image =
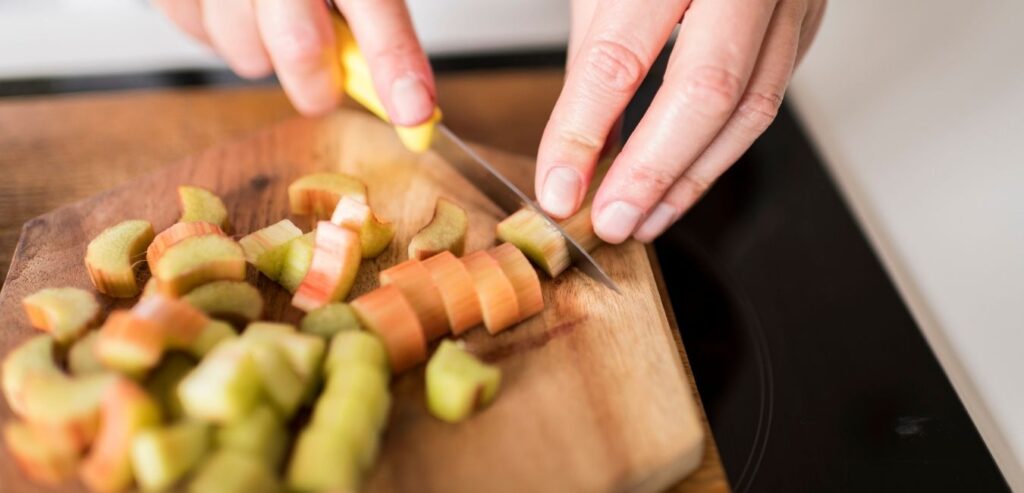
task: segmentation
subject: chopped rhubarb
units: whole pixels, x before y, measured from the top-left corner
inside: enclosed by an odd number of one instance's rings
[[[571,260],[566,242],[559,232],[532,208],[522,208],[497,225],[497,236],[500,240],[515,245],[535,264],[550,276],[554,278],[571,265]],[[592,251],[602,244],[599,238],[595,235],[590,221],[591,211],[589,206],[583,208],[573,216],[560,223],[562,229],[587,251]]]
[[[236,338],[237,334],[232,326],[228,323],[216,320],[210,320],[192,343],[187,349],[187,352],[198,358],[202,358],[212,350],[216,346],[224,341]]]
[[[303,232],[289,220],[286,219],[248,235],[238,241],[243,250],[247,261],[252,264],[265,275],[272,280],[278,280],[288,250],[287,243],[302,236]]]
[[[453,341],[445,340],[440,345],[428,363],[426,370],[426,393],[428,410],[436,417],[445,421],[455,423],[463,420],[470,416],[474,410],[487,405],[495,398],[500,385],[501,373],[498,368],[484,364]]]
[[[444,251],[450,251],[456,256],[462,256],[464,252],[468,227],[468,217],[466,211],[455,203],[444,198],[438,198],[432,220],[411,239],[408,249],[409,258],[423,260]]]
[[[96,344],[99,339],[99,331],[91,331],[79,339],[73,344],[68,352],[68,366],[69,370],[72,374],[77,376],[98,373],[104,371],[105,368],[97,356],[95,350]]]
[[[389,371],[387,350],[377,336],[367,331],[353,330],[339,333],[333,336],[324,365],[324,375],[330,375],[336,371],[345,371],[344,369],[354,366],[364,365],[377,370],[383,375],[387,375]]]
[[[248,340],[247,347],[250,355],[260,375],[262,382],[263,392],[283,418],[290,418],[298,408],[304,396],[305,384],[303,378],[292,365],[282,347],[265,340]]]
[[[210,191],[202,188],[191,186],[178,186],[178,192],[182,214],[180,222],[205,222],[217,225],[225,231],[231,229],[227,210],[221,198]]]
[[[350,230],[322,220],[316,230],[313,258],[308,272],[293,297],[292,305],[307,312],[334,302],[342,300],[347,296],[354,283],[361,260],[359,235]]]
[[[304,332],[318,335],[325,338],[329,338],[341,332],[359,330],[360,326],[355,313],[350,306],[344,303],[332,303],[309,312],[302,320],[300,328]]]
[[[380,282],[382,286],[393,285],[399,290],[415,311],[423,329],[426,340],[432,340],[447,334],[449,327],[445,306],[441,292],[430,273],[420,260],[411,259],[380,272]]]
[[[387,349],[391,370],[395,373],[399,373],[416,365],[426,359],[426,342],[423,330],[416,313],[397,287],[389,285],[364,294],[350,303],[356,313],[363,327],[379,336]]]
[[[273,470],[257,457],[230,450],[223,450],[218,451],[205,460],[200,466],[188,488],[189,493],[279,493],[282,489]]]
[[[146,491],[167,491],[201,461],[209,446],[210,438],[210,428],[208,424],[193,420],[186,420],[170,425],[145,429],[137,433],[132,444],[131,455],[132,467],[139,486]]]
[[[237,322],[248,322],[258,319],[263,311],[263,299],[258,289],[248,283],[240,281],[217,281],[195,288],[181,299],[210,316]]]
[[[26,382],[30,376],[61,376],[62,373],[55,363],[54,350],[55,346],[54,339],[47,335],[38,335],[23,342],[8,353],[3,360],[2,372],[2,385],[5,398],[11,408],[16,414],[24,415],[26,408],[25,400],[27,389]]]
[[[73,443],[41,434],[38,429],[26,423],[15,421],[9,421],[4,425],[3,437],[9,451],[20,468],[30,479],[51,486],[56,486],[74,476],[79,460],[79,450]]]
[[[171,296],[180,296],[201,285],[220,280],[242,281],[245,277],[245,261],[241,247],[232,239],[217,235],[207,235],[186,239],[167,250],[153,272],[158,281],[158,287],[161,292]]]
[[[472,277],[464,264],[450,252],[445,251],[426,259],[423,263],[441,294],[450,328],[453,335],[459,335],[484,321],[474,281]]]
[[[68,287],[43,289],[23,299],[23,305],[32,326],[52,334],[55,340],[60,343],[67,343],[77,338],[93,324],[99,315],[100,307],[92,293],[81,289]]]
[[[294,294],[309,270],[313,258],[315,239],[315,232],[310,232],[287,243],[287,249],[282,264],[278,281],[285,289]]]
[[[391,241],[395,233],[395,227],[393,223],[379,219],[371,210],[367,204],[360,200],[350,196],[345,196],[340,199],[331,217],[332,223],[349,229],[359,234],[361,246],[361,252],[362,258],[374,258],[381,254]]]
[[[287,484],[289,489],[297,491],[327,491],[350,492],[359,490],[361,478],[356,451],[346,441],[337,439],[329,434],[312,427],[302,431],[297,440],[289,464],[287,474]],[[323,466],[330,463],[330,467]]]
[[[288,188],[289,201],[292,214],[301,215],[313,215],[315,219],[325,219],[329,217],[342,197],[347,196],[366,203],[366,187],[363,182],[351,176],[341,173],[322,172],[304,176],[291,183]]]
[[[131,310],[131,315],[137,319],[153,323],[160,327],[160,332],[164,335],[165,347],[179,349],[184,349],[190,346],[208,324],[210,319],[201,311],[192,305],[182,300],[168,297],[161,294],[156,294],[140,300]]]
[[[165,417],[176,420],[185,418],[185,413],[178,394],[178,387],[181,382],[198,364],[190,357],[181,353],[170,353],[147,377],[144,382],[145,389],[157,402],[164,413]]]
[[[275,410],[267,405],[259,405],[243,418],[220,427],[216,435],[216,445],[223,450],[229,450],[253,457],[261,458],[270,468],[275,469],[280,465],[285,453],[288,440],[288,433],[283,422]]]
[[[178,386],[179,397],[187,415],[199,419],[220,423],[230,422],[245,417],[257,403],[262,391],[262,381],[259,371],[245,343],[241,341],[227,341],[218,345],[201,362]]]
[[[155,270],[164,253],[170,248],[186,239],[198,236],[213,235],[225,236],[223,230],[215,224],[204,222],[180,222],[173,225],[156,235],[146,251],[147,263],[151,271]]]
[[[166,346],[166,338],[163,327],[156,322],[138,318],[128,311],[116,310],[110,314],[101,328],[94,350],[97,357],[105,367],[117,370],[130,376],[138,376],[158,365]]]
[[[515,289],[497,261],[485,251],[477,251],[466,256],[462,260],[474,281],[475,287],[481,308],[484,324],[490,334],[495,334],[515,324],[519,319],[519,308]]]
[[[141,220],[128,220],[106,229],[88,244],[85,262],[92,282],[98,291],[113,297],[125,298],[137,295],[139,290],[135,277],[134,265],[155,236],[151,223]]]
[[[292,367],[300,377],[303,385],[303,396],[308,397],[315,389],[318,379],[320,368],[326,349],[326,344],[321,337],[296,331],[294,327],[287,324],[277,323],[257,322],[249,325],[244,332],[242,339],[246,341],[263,341],[271,343],[279,347],[288,359]]]
[[[381,430],[386,422],[390,407],[389,380],[388,374],[368,365],[358,363],[342,368],[337,368],[329,377],[322,394],[315,407],[311,421],[314,426],[338,429],[346,421],[358,421],[358,428],[367,428],[375,435]],[[356,419],[356,414],[349,414],[349,411],[366,413],[366,420]],[[346,409],[350,404],[354,405],[356,409]],[[350,403],[336,402],[340,400],[346,400]]]
[[[519,309],[519,321],[524,320],[542,311],[544,307],[543,293],[538,275],[529,261],[519,249],[508,243],[504,243],[487,251],[499,264],[515,290]]]
[[[135,382],[121,377],[106,389],[102,399],[101,426],[95,442],[81,466],[80,474],[83,481],[91,490],[99,492],[114,492],[126,490],[132,483],[134,477],[131,460],[131,450],[134,439],[141,430],[159,424],[161,418],[158,406]]]

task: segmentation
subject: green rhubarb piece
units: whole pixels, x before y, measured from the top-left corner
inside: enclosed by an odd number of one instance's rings
[[[346,441],[338,440],[329,433],[311,426],[301,432],[297,440],[287,471],[287,485],[291,490],[302,491],[358,491],[362,479],[357,456]]]
[[[258,369],[263,383],[263,391],[270,401],[284,418],[290,418],[298,408],[304,396],[305,384],[303,379],[292,366],[281,345],[265,340],[248,340],[247,344],[250,354]]]
[[[394,223],[382,220],[375,215],[365,201],[350,197],[344,197],[338,202],[331,219],[332,223],[351,230],[359,234],[360,242],[361,257],[365,259],[374,258],[381,254],[391,242],[395,233],[395,227]]]
[[[217,320],[210,320],[189,347],[188,352],[194,356],[201,359],[220,343],[227,340],[231,340],[237,338],[237,334],[232,326],[225,322]]]
[[[31,324],[36,328],[49,332],[61,344],[67,343],[77,338],[89,328],[99,315],[100,307],[92,293],[78,288],[64,287],[66,288],[49,288],[38,291],[23,299],[23,304]]]
[[[302,318],[300,328],[304,332],[328,338],[340,332],[360,329],[360,325],[354,311],[347,303],[332,303],[311,311]]]
[[[164,491],[171,487],[201,461],[209,446],[210,429],[208,424],[199,421],[187,420],[172,425],[145,429],[136,434],[132,446],[132,465],[136,480],[144,491]]]
[[[354,365],[340,368],[330,376],[314,410],[312,422],[324,426],[345,421],[349,419],[342,410],[348,408],[350,403],[355,405],[354,411],[358,413],[365,412],[368,419],[366,423],[371,425],[374,431],[380,430],[386,421],[391,402],[387,376],[372,368],[364,365]]]
[[[19,415],[24,415],[23,399],[26,388],[26,381],[29,375],[41,375],[64,376],[54,361],[54,353],[55,341],[51,336],[43,334],[32,337],[9,352],[3,360],[2,375],[2,385],[5,398],[12,410]]]
[[[174,245],[166,251],[154,271],[160,291],[171,296],[180,296],[201,285],[220,280],[241,281],[245,279],[245,262],[242,250],[234,240],[225,236],[217,235],[205,235],[188,238]]]
[[[476,409],[488,405],[495,397],[500,386],[501,374],[499,368],[480,362],[475,356],[465,351],[459,344],[444,339],[428,363],[426,369],[426,392],[428,409],[435,417],[452,423],[464,420]]]
[[[109,296],[123,298],[136,296],[140,291],[135,278],[134,266],[136,260],[142,257],[155,235],[151,224],[143,220],[128,220],[120,223],[105,230],[90,242],[87,248],[85,262],[92,281],[97,290]]]
[[[319,218],[329,217],[342,197],[349,196],[365,203],[367,194],[365,184],[356,178],[342,173],[325,172],[306,175],[292,182],[288,188],[290,208],[292,213],[298,215],[306,215],[311,214]]]
[[[96,343],[99,337],[99,331],[90,331],[86,335],[75,342],[71,347],[68,353],[68,367],[71,373],[76,376],[101,372],[105,370],[105,368],[96,355],[95,351]]]
[[[278,345],[304,383],[303,396],[309,397],[319,381],[319,372],[326,349],[326,343],[322,338],[309,334],[297,332],[294,327],[288,324],[262,322],[250,323],[243,335],[243,339],[255,341],[265,341]]]
[[[278,282],[291,293],[295,293],[302,281],[305,277],[311,265],[315,244],[315,232],[311,232],[291,241],[287,245],[288,249],[281,266]]]
[[[351,330],[338,333],[331,340],[327,356],[324,362],[324,374],[329,375],[334,372],[358,365],[364,365],[377,370],[383,375],[389,375],[390,372],[386,349],[378,337],[370,332],[358,330]]]
[[[51,486],[56,486],[73,477],[78,466],[80,451],[78,447],[65,437],[47,433],[40,433],[39,428],[19,421],[9,420],[3,426],[3,438],[9,452],[21,469],[30,479]]]
[[[217,281],[196,288],[181,298],[212,317],[223,318],[248,322],[259,318],[263,310],[263,300],[259,291],[253,286],[243,281]]]
[[[248,456],[261,458],[269,468],[276,470],[284,457],[288,440],[288,433],[283,422],[276,411],[268,405],[258,405],[246,416],[234,422],[226,424],[217,430],[216,439],[217,445],[220,449],[234,451]]]
[[[243,249],[247,261],[252,264],[265,275],[269,278],[276,281],[279,277],[288,249],[288,243],[302,236],[303,232],[289,220],[285,219],[270,226],[261,229],[242,238],[239,243]]]
[[[410,259],[423,260],[444,251],[449,251],[459,258],[464,254],[468,225],[468,215],[462,207],[444,198],[439,198],[436,203],[433,219],[411,239],[408,248],[408,255]]]
[[[230,228],[227,209],[220,197],[208,190],[192,186],[179,186],[178,191],[182,213],[180,222],[204,222],[219,225],[225,232]]]
[[[258,402],[262,394],[262,377],[246,345],[240,341],[226,341],[216,346],[178,386],[179,397],[187,415],[195,418],[221,423],[229,422],[245,417]]]
[[[177,353],[169,353],[163,361],[147,378],[145,384],[146,389],[160,406],[166,416],[176,419],[184,417],[185,413],[178,392],[178,387],[183,379],[196,367],[196,362],[186,355]]]
[[[188,489],[188,493],[276,493],[282,490],[274,471],[258,458],[231,450],[220,450],[205,460],[198,470]]]

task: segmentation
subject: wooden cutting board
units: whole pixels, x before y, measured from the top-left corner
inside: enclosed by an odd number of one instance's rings
[[[367,481],[369,491],[655,491],[673,484],[701,464],[704,443],[703,428],[660,296],[648,254],[643,245],[632,243],[599,249],[595,255],[623,290],[618,295],[573,270],[543,284],[547,309],[538,317],[493,337],[480,328],[464,336],[470,350],[503,369],[503,388],[495,404],[461,425],[448,425],[429,417],[424,405],[422,367],[397,377],[393,383],[394,405],[379,460]],[[159,231],[177,220],[176,186],[188,183],[213,189],[225,199],[236,234],[244,234],[289,216],[286,189],[292,179],[317,170],[338,170],[358,176],[368,183],[372,207],[397,224],[396,239],[385,253],[362,266],[353,295],[375,288],[377,271],[403,260],[408,239],[430,218],[435,198],[443,195],[467,207],[471,217],[470,251],[494,244],[494,225],[504,215],[434,154],[415,155],[403,150],[390,128],[363,113],[345,110],[320,120],[292,119],[251,137],[213,149],[102,194],[29,221],[25,227],[0,298],[0,352],[4,353],[32,334],[20,307],[20,298],[40,288],[54,286],[91,287],[82,261],[88,240],[109,225],[125,219],[148,219]],[[266,318],[296,322],[301,318],[284,289],[250,271],[250,280],[262,289],[267,303]],[[531,189],[532,160],[480,149],[525,189]],[[0,449],[0,482],[6,491],[42,491],[18,473],[5,447]],[[0,409],[0,420],[13,418],[5,403]],[[306,230],[306,218],[291,218]],[[127,303],[105,299],[110,308]]]

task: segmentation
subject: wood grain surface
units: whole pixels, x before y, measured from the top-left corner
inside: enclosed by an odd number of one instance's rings
[[[457,468],[469,481],[500,465],[519,478],[549,476],[537,487],[581,489],[655,489],[670,485],[674,463],[656,460],[650,450],[668,450],[684,442],[670,440],[678,422],[659,423],[659,433],[649,436],[618,424],[654,409],[663,413],[691,390],[682,377],[669,386],[658,386],[662,396],[618,409],[594,405],[590,400],[602,398],[590,382],[608,372],[622,372],[632,378],[649,377],[650,360],[635,368],[622,358],[573,364],[561,354],[557,365],[542,355],[556,353],[587,359],[592,347],[633,345],[631,331],[584,330],[595,316],[578,308],[601,291],[575,274],[545,289],[551,309],[546,316],[494,340],[479,330],[469,337],[470,346],[504,367],[510,378],[506,396],[475,425],[456,430],[439,425],[423,415],[420,374],[409,375],[396,382],[397,402],[392,430],[387,434],[387,453],[370,481],[373,490],[426,490],[460,476],[440,473],[453,469],[453,457],[471,457]],[[0,205],[1,219],[11,223],[45,205],[49,208],[144,173],[161,163],[292,113],[279,92],[270,88],[239,91],[160,92],[0,102],[0,129],[15,129],[14,134],[0,133],[0,168],[19,179],[20,186],[0,182]],[[261,145],[232,147],[232,161],[252,162],[235,173],[215,173],[225,158],[223,147],[187,162],[195,170],[187,181],[220,189],[234,183],[225,193],[240,229],[262,225],[283,203],[283,175],[335,163],[338,156],[353,157],[349,141],[327,138],[347,125],[337,118],[328,124],[301,121],[287,124],[289,138],[264,136]],[[441,98],[450,126],[469,137],[496,142],[508,149],[532,152],[560,80],[559,73],[474,74],[440,80]],[[88,285],[78,260],[48,275],[23,266],[40,263],[34,259],[66,256],[117,214],[96,205],[120,197],[138,197],[141,184],[165,190],[117,209],[153,219],[159,229],[175,219],[165,203],[173,200],[173,185],[182,178],[181,172],[162,171],[133,185],[68,209],[68,228],[54,226],[58,213],[26,224],[26,245],[43,238],[45,246],[20,248],[3,297],[4,347],[27,333],[19,310],[10,307],[32,285],[66,271],[71,285]],[[680,369],[673,325],[663,317],[655,270],[611,269],[631,286],[645,286],[628,304],[647,311],[658,334],[654,346],[672,357],[653,367]],[[563,407],[558,411],[570,426],[544,430],[535,458],[495,448],[491,458],[475,444],[521,438],[542,429],[546,420],[523,420],[521,406],[533,408],[553,396],[572,399],[580,405]],[[673,491],[728,491],[728,486],[709,436],[700,468]],[[449,194],[477,209],[475,231],[488,231],[497,214],[483,199],[458,186]],[[370,200],[384,212],[414,224],[427,209],[398,201],[381,202],[373,184]],[[505,94],[524,94],[510,89],[529,87],[542,97],[490,101],[489,117],[504,118],[504,126],[478,114],[489,101],[479,95],[497,83]],[[287,307],[287,297],[267,285],[269,305],[293,320],[299,316]],[[441,165],[423,167],[432,183],[458,183]],[[511,172],[529,183],[529,162],[505,157],[501,162],[513,165]],[[536,464],[558,447],[585,453],[563,465],[573,454]],[[612,257],[649,259],[642,246],[632,245]],[[393,187],[416,190],[421,199],[430,195],[422,186],[389,179]],[[390,155],[385,151],[351,160],[360,167]],[[662,471],[643,480],[629,472],[644,467]],[[2,481],[18,477],[5,457]],[[369,268],[360,276],[360,291],[370,285],[373,276]],[[0,249],[6,239],[12,225],[0,223]],[[399,258],[400,247],[380,260],[382,266]],[[89,127],[88,120],[110,123],[116,130]],[[486,233],[471,238],[471,246],[489,243]],[[79,172],[54,173],[43,165]],[[583,438],[572,438],[580,429],[588,431]],[[245,206],[255,197],[259,207]],[[417,453],[434,460],[416,460]],[[151,118],[158,107],[161,119]],[[488,123],[474,125],[474,118]]]

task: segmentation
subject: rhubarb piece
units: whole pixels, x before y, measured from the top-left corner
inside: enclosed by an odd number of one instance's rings
[[[91,490],[99,492],[110,492],[123,491],[132,484],[134,476],[131,461],[132,445],[137,434],[143,429],[159,424],[161,418],[158,406],[136,383],[124,378],[120,378],[107,388],[102,397],[101,426],[96,441],[81,466],[80,475],[83,481]]]
[[[379,276],[381,285],[393,285],[397,287],[416,313],[423,329],[425,337],[428,341],[441,337],[447,333],[449,326],[442,296],[430,273],[420,261],[414,259],[406,261],[380,272]]]
[[[131,314],[135,319],[147,321],[158,326],[160,331],[164,338],[165,347],[179,349],[188,348],[208,324],[209,320],[204,313],[187,302],[160,294],[156,294],[140,300],[131,310]]]
[[[259,290],[246,282],[234,281],[216,281],[194,289],[181,298],[186,302],[204,312],[209,316],[241,322],[248,322],[259,318],[263,310],[263,300]]]
[[[453,335],[459,335],[482,322],[483,317],[474,282],[472,277],[464,264],[450,252],[442,252],[425,260],[423,263],[441,294],[450,329]]]
[[[25,415],[26,382],[30,375],[36,377],[62,376],[62,372],[56,365],[54,358],[55,339],[47,335],[38,335],[27,340],[9,352],[4,358],[2,370],[2,381],[4,396],[8,404],[15,413],[21,415]]]
[[[116,370],[131,376],[139,376],[158,364],[166,346],[166,337],[162,326],[154,322],[136,317],[129,311],[117,310],[110,314],[101,329],[94,350],[97,357],[105,367]]]
[[[581,248],[588,252],[592,252],[605,243],[593,232],[591,205],[588,204],[580,209],[576,214],[560,222],[560,225],[565,232],[579,244]]]
[[[241,281],[245,279],[245,261],[241,247],[232,239],[217,235],[205,235],[186,239],[167,250],[153,272],[158,281],[158,287],[161,292],[170,296],[180,296],[201,285],[220,280]]]
[[[473,279],[483,317],[484,324],[490,334],[495,334],[515,324],[519,319],[519,308],[515,290],[510,281],[503,271],[499,263],[485,251],[477,251],[466,256],[462,260]]]
[[[156,277],[150,277],[145,284],[142,290],[140,298],[148,297],[153,295],[159,293],[158,284]]]
[[[285,219],[248,235],[238,241],[243,250],[247,261],[252,264],[269,278],[276,281],[279,277],[284,260],[288,250],[287,246],[289,242],[302,236],[302,231],[289,220]]]
[[[349,305],[342,303],[332,303],[309,312],[301,321],[301,331],[317,335],[328,339],[341,332],[359,330],[360,326],[354,312]]]
[[[78,464],[79,450],[74,444],[65,439],[54,439],[50,436],[42,436],[37,429],[25,423],[16,421],[7,421],[2,432],[8,449],[21,470],[32,480],[54,487],[74,476]]]
[[[292,214],[301,215],[313,215],[315,219],[325,219],[329,217],[342,197],[348,196],[365,203],[366,199],[366,187],[363,182],[349,175],[338,173],[323,172],[303,176],[290,184],[288,188],[289,201]]]
[[[137,433],[133,442],[131,452],[132,468],[138,483],[144,491],[164,491],[170,488],[194,467],[198,464],[208,449],[210,432],[208,424],[199,421],[187,420],[172,425],[146,429]]]
[[[217,445],[220,449],[234,451],[248,456],[261,458],[270,469],[276,469],[284,457],[288,440],[288,434],[284,424],[279,416],[269,405],[259,405],[243,418],[223,426],[217,431],[216,438]]]
[[[326,221],[320,221],[316,232],[313,258],[308,272],[296,291],[292,301],[292,305],[307,312],[333,302],[343,300],[348,294],[354,283],[361,260],[359,234]]]
[[[358,465],[358,457],[346,440],[337,439],[329,434],[311,427],[302,431],[297,440],[287,471],[287,485],[291,490],[304,491],[337,491],[341,492],[358,491],[360,484],[361,476]],[[330,468],[324,465],[330,463]]]
[[[317,336],[297,332],[292,325],[277,323],[258,322],[251,324],[247,327],[243,336],[244,340],[257,342],[264,341],[277,345],[287,357],[293,369],[298,373],[304,385],[303,396],[309,396],[318,382],[318,378],[326,347],[325,341]]]
[[[395,227],[393,223],[379,219],[365,202],[350,196],[344,196],[339,201],[331,217],[331,222],[335,224],[349,229],[359,234],[362,258],[375,258],[383,252],[391,241],[395,233]]]
[[[572,264],[566,242],[559,232],[532,208],[522,208],[497,225],[497,237],[502,241],[513,244],[519,249],[536,265],[551,277],[556,277]],[[591,210],[588,205],[568,219],[560,223],[564,231],[575,240],[584,250],[592,251],[602,244],[599,238],[595,235],[590,220]]]
[[[411,239],[408,249],[409,259],[423,260],[444,251],[449,251],[458,257],[463,255],[465,248],[468,226],[468,217],[466,211],[455,203],[444,198],[438,198],[432,220]]]
[[[352,431],[368,429],[374,437],[383,427],[386,422],[391,402],[388,386],[389,375],[374,368],[360,363],[339,370],[330,376],[323,392],[315,407],[311,421],[314,426],[330,429],[339,429],[352,426]],[[366,416],[356,416],[364,412]]]
[[[194,356],[201,359],[220,343],[224,341],[236,338],[237,334],[234,329],[230,324],[216,320],[211,320],[203,329],[189,347],[187,351]]]
[[[510,243],[505,243],[488,250],[488,254],[496,260],[514,288],[519,309],[518,321],[522,321],[541,312],[544,307],[543,293],[538,275],[529,261],[521,251]]]
[[[278,281],[285,289],[294,294],[305,277],[309,270],[313,257],[315,238],[315,232],[311,232],[291,241],[287,245],[287,250],[282,263],[280,274]]]
[[[399,373],[425,360],[426,356],[426,342],[423,330],[415,311],[399,290],[394,285],[387,285],[365,294],[351,302],[351,306],[355,311],[363,327],[379,336],[387,349],[389,362],[393,373]]]
[[[246,341],[250,355],[259,373],[262,383],[263,392],[269,399],[281,416],[287,419],[293,415],[301,403],[304,396],[305,382],[292,365],[281,347],[266,340],[250,340]]]
[[[81,289],[68,287],[43,289],[23,299],[23,305],[32,326],[38,329],[51,333],[56,341],[62,344],[67,343],[77,338],[91,326],[99,314],[100,307],[92,293]]]
[[[167,250],[177,244],[189,238],[200,236],[211,235],[226,236],[220,226],[207,222],[181,222],[173,225],[156,235],[146,251],[146,259],[150,270],[154,271]]]
[[[178,386],[179,397],[187,415],[199,419],[220,423],[230,422],[244,417],[257,403],[262,391],[262,380],[258,369],[249,352],[247,345],[239,341],[227,341],[216,346]]]
[[[226,231],[230,229],[227,209],[220,197],[208,190],[193,186],[179,186],[178,191],[182,215],[179,221],[183,223],[196,222],[205,222],[214,224]]]
[[[333,336],[324,365],[324,374],[329,376],[336,371],[353,366],[363,365],[377,370],[383,375],[387,375],[389,372],[387,351],[378,337],[368,332],[352,330],[339,333]]]
[[[85,259],[86,265],[92,282],[98,291],[113,297],[123,298],[132,297],[138,294],[139,290],[135,277],[134,266],[135,260],[139,258],[153,239],[154,233],[152,226],[149,222],[141,220],[128,220],[106,229],[89,243]]]
[[[500,386],[501,372],[497,367],[484,364],[457,344],[449,340],[443,340],[426,366],[426,393],[428,410],[436,417],[451,423],[462,421],[471,415],[473,411],[489,404],[495,397]]]
[[[278,493],[282,490],[277,478],[272,469],[255,457],[229,450],[220,450],[208,458],[201,466],[188,488],[188,493]],[[324,462],[321,466],[328,464]]]
[[[97,356],[95,350],[96,344],[99,339],[99,331],[90,331],[86,335],[75,342],[71,347],[68,353],[68,367],[71,373],[76,376],[98,373],[104,371],[105,368]]]
[[[155,400],[163,411],[165,416],[172,419],[180,419],[185,417],[185,412],[178,394],[178,387],[181,382],[196,366],[196,362],[188,356],[178,353],[170,353],[164,360],[146,379],[144,385],[147,391]]]

